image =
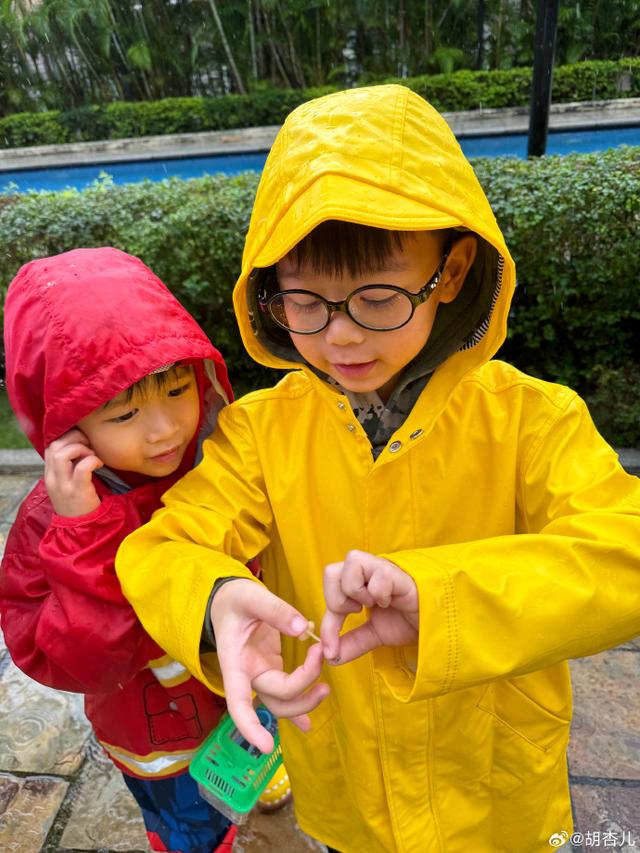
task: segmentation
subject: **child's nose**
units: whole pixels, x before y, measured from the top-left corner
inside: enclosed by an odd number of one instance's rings
[[[334,312],[327,327],[324,330],[325,339],[328,344],[344,346],[345,345],[355,343],[360,343],[364,341],[366,330],[361,327],[352,320],[346,313],[340,312]]]
[[[150,420],[147,429],[147,439],[151,442],[155,442],[164,440],[173,435],[176,431],[178,426],[176,420],[168,413],[159,409]]]

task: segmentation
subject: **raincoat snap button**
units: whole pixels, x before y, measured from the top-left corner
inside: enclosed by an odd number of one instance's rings
[[[424,431],[423,429],[417,429],[411,433],[409,437],[411,438],[409,439],[415,439],[422,435]]]
[[[350,423],[350,424],[347,425],[348,430],[352,432],[356,429],[355,425]]]
[[[389,452],[394,453],[398,451],[402,446],[402,443],[399,441],[394,441],[389,447]]]
[[[340,401],[337,405],[340,410],[344,410],[345,409],[345,405],[344,402]]]

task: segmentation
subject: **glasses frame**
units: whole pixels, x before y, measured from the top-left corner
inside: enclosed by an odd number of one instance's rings
[[[335,312],[344,313],[357,325],[369,331],[383,332],[396,330],[408,324],[415,313],[416,308],[428,300],[438,285],[448,258],[448,250],[443,256],[439,266],[429,280],[415,293],[395,285],[381,284],[367,284],[353,290],[344,300],[331,301],[312,291],[301,289],[295,289],[279,291],[268,297],[264,292],[260,294],[258,300],[261,310],[268,313],[271,319],[276,323],[278,327],[292,334],[308,335],[317,334],[327,328]],[[349,308],[350,300],[363,291],[372,288],[383,289],[403,294],[410,300],[412,308],[409,317],[400,324],[386,328],[373,327],[362,322],[352,315]],[[326,307],[328,311],[326,322],[320,327],[311,331],[295,331],[278,320],[271,308],[276,299],[286,293],[312,296],[322,302]]]

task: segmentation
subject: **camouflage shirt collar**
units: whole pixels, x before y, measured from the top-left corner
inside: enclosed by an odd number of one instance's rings
[[[329,379],[330,382],[340,388],[347,398],[356,417],[361,424],[371,443],[374,460],[378,457],[393,435],[402,425],[413,408],[420,394],[431,376],[431,370],[412,378],[408,376],[396,388],[385,405],[376,391],[361,393],[353,392],[342,388],[335,380]]]

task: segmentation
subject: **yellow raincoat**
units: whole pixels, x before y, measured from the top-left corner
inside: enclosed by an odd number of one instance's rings
[[[217,577],[249,574],[244,561],[260,553],[265,585],[318,624],[323,616],[322,569],[355,548],[386,556],[414,578],[419,589],[420,637],[417,648],[379,650],[342,667],[324,667],[331,694],[312,715],[313,731],[305,735],[284,720],[280,727],[300,826],[311,835],[346,853],[531,853],[550,850],[549,836],[572,829],[565,757],[572,706],[567,659],[595,653],[640,633],[640,482],[622,471],[615,454],[596,432],[582,401],[569,389],[526,376],[505,363],[490,360],[502,342],[515,279],[514,266],[481,187],[442,118],[419,97],[398,85],[343,92],[303,105],[289,117],[273,146],[257,197],[233,302],[248,353],[262,364],[294,370],[273,388],[252,393],[223,410],[200,465],[165,495],[166,508],[126,540],[118,560],[118,574],[146,629],[171,655],[219,692],[214,655],[199,655],[207,599]],[[321,221],[340,219],[391,229],[465,227],[479,235],[484,267],[477,276],[493,275],[491,304],[474,335],[436,370],[401,427],[374,463],[368,438],[339,389],[326,383],[280,344],[270,346],[255,316],[250,271],[273,264]],[[288,671],[301,663],[307,645],[285,638],[282,645]]]

